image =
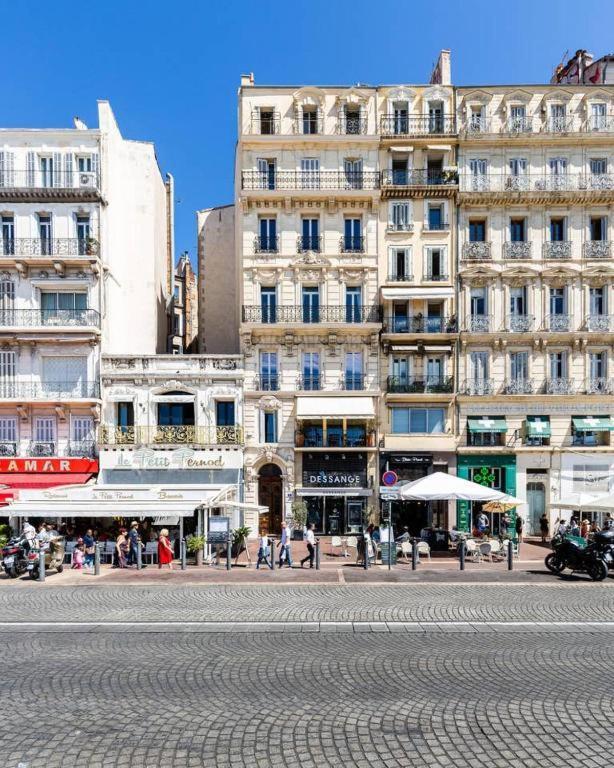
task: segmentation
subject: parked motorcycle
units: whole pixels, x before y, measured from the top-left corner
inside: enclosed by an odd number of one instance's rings
[[[545,558],[545,565],[552,573],[559,574],[567,568],[573,571],[586,572],[591,579],[595,581],[606,579],[608,572],[608,568],[603,547],[594,542],[588,543],[579,537],[565,536],[555,547],[554,551]]]
[[[2,566],[9,578],[15,578],[25,573],[28,567],[28,552],[30,548],[24,536],[17,536],[11,538],[2,549],[1,555],[2,557]]]
[[[45,573],[53,569],[58,573],[62,572],[64,567],[65,545],[65,539],[62,537],[57,537],[50,540],[43,551],[45,554]],[[30,578],[35,580],[39,578],[40,564],[40,549],[33,549],[28,556],[28,564],[27,568]]]
[[[609,569],[614,569],[614,529],[607,529],[594,534],[593,537],[595,548],[603,559]]]

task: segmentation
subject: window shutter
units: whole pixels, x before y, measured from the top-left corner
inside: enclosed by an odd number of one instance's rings
[[[35,187],[35,152],[29,151],[26,157],[26,186],[31,187]]]
[[[7,186],[6,180],[5,159],[5,152],[0,150],[0,187]]]
[[[0,442],[7,443],[16,443],[16,437],[17,433],[16,426],[16,419],[13,417],[2,417],[0,420]]]
[[[15,397],[15,365],[16,361],[15,352],[11,351],[0,351],[0,396],[5,397]]]
[[[73,180],[73,157],[72,153],[66,153],[64,156],[64,186],[71,189],[74,185]]]
[[[62,158],[61,153],[57,152],[53,152],[53,186],[57,188],[63,186],[62,181],[62,177],[61,166]]]
[[[100,175],[99,166],[99,157],[98,153],[93,153],[92,158],[92,167],[94,187],[100,188],[100,182],[99,173]]]

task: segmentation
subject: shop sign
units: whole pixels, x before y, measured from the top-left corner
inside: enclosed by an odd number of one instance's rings
[[[317,472],[309,471],[303,473],[303,485],[314,487],[344,487],[348,488],[355,487],[362,487],[366,486],[366,471],[327,471],[321,470]]]
[[[134,468],[139,469],[192,469],[196,470],[211,469],[221,469],[225,467],[224,457],[221,452],[215,452],[210,455],[205,452],[197,452],[188,448],[179,448],[171,451],[156,451],[152,449],[138,449],[134,451],[123,451],[118,454],[115,468],[120,469]]]
[[[4,458],[0,459],[0,473],[88,473],[92,474],[98,472],[98,461],[85,458],[68,458],[46,457],[44,458]]]
[[[433,456],[429,454],[391,454],[389,460],[390,464],[405,465],[416,465],[427,466],[433,464]]]

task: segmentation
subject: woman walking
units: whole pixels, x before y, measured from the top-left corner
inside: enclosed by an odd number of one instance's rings
[[[172,563],[174,555],[173,549],[170,542],[168,529],[163,528],[160,532],[158,540],[158,568],[161,569],[164,565],[168,565],[169,570],[172,570]]]
[[[116,540],[116,547],[117,563],[119,568],[127,568],[127,556],[129,548],[129,544],[127,536],[127,532],[126,528],[121,528],[118,536]]]

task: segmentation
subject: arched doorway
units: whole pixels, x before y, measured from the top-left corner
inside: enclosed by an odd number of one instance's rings
[[[280,531],[283,511],[283,485],[281,469],[276,465],[270,463],[265,465],[259,470],[258,483],[258,504],[267,507],[269,511],[260,515],[260,533],[277,533]]]

